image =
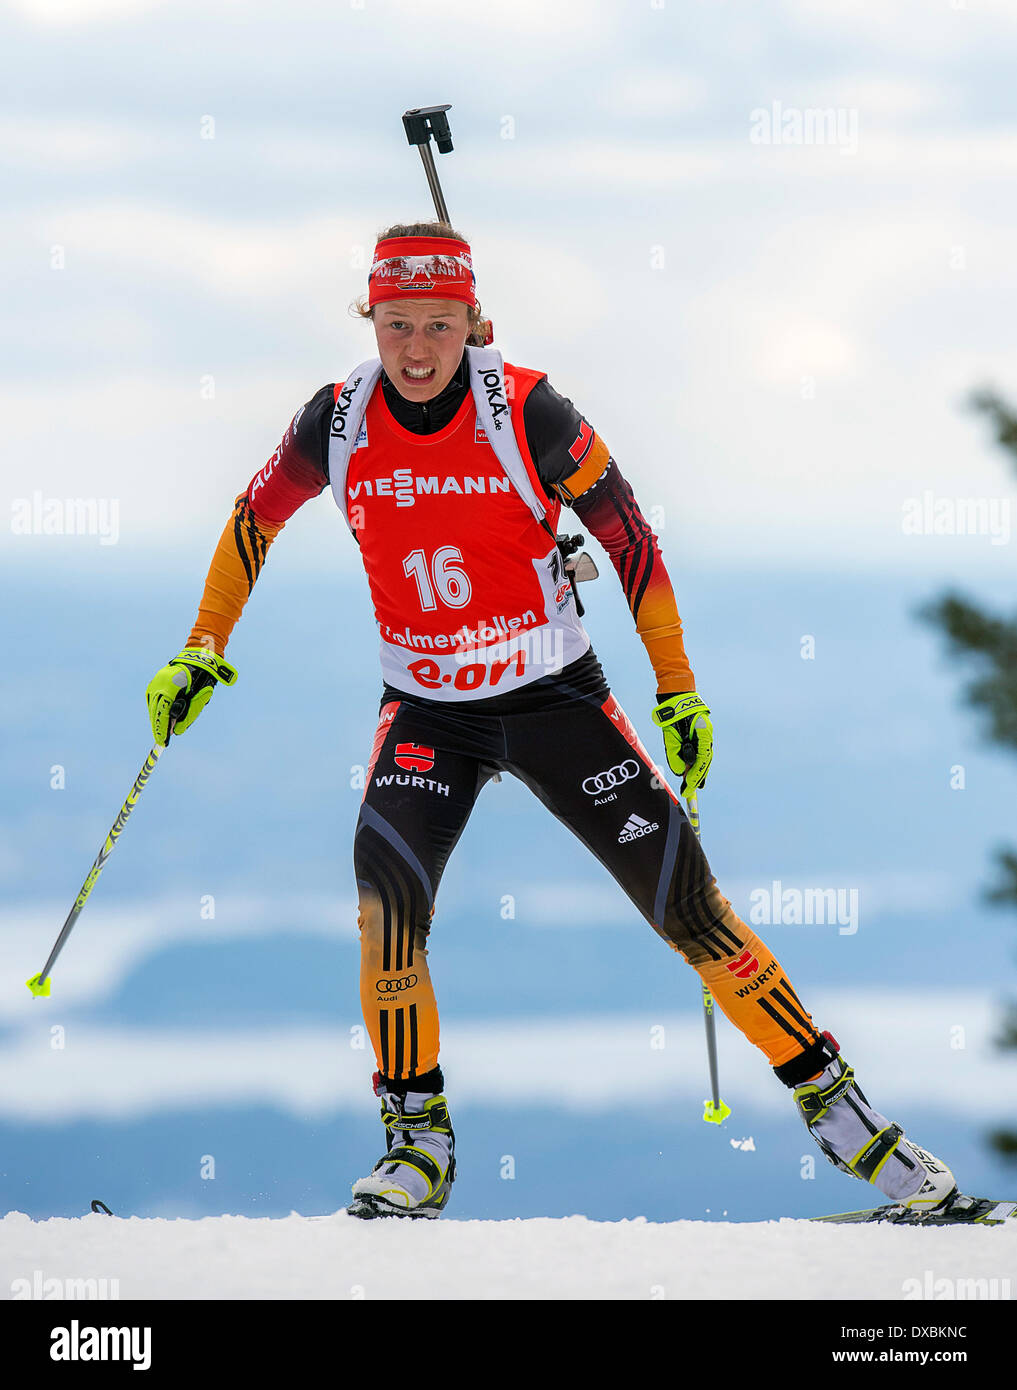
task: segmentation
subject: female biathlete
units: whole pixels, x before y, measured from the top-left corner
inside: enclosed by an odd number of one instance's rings
[[[582,624],[555,530],[562,505],[570,507],[610,555],[657,679],[654,721],[662,730],[668,764],[689,796],[702,786],[713,754],[709,709],[696,692],[673,592],[655,537],[605,443],[570,401],[556,393],[543,372],[502,363],[480,311],[468,242],[444,222],[391,226],[377,244],[361,314],[372,321],[379,351],[341,382],[325,386],[297,412],[275,453],[238,498],[215,551],[196,621],[184,649],[156,674],[146,693],[156,742],[189,729],[218,684],[237,679],[223,652],[273,541],[297,508],[329,486],[361,552],[379,626],[384,686],[354,843],[361,949],[361,1001],[378,1068],[374,1081],[387,1134],[387,1152],[353,1188],[354,1215],[436,1217],[446,1208],[455,1175],[454,1137],[439,1059],[439,1023],[426,949],[443,868],[486,781],[503,771],[516,775],[601,861],[656,932],[698,972],[728,1019],[765,1054],[823,1152],[839,1167],[871,1183],[901,1207],[932,1210],[956,1191],[952,1173],[868,1104],[830,1033],[820,1033],[777,959],[721,894],[681,804],[611,693]]]

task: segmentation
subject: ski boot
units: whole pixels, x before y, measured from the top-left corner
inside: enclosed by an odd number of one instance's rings
[[[953,1175],[945,1164],[904,1136],[903,1130],[873,1109],[854,1081],[854,1072],[839,1055],[839,1046],[829,1033],[823,1033],[824,1047],[816,1050],[819,1066],[826,1060],[826,1068],[812,1081],[794,1086],[794,1099],[805,1125],[825,1155],[837,1167],[875,1186],[900,1208],[902,1216],[918,1217],[947,1207],[959,1192]]]
[[[429,1091],[408,1091],[404,1093],[388,1088],[392,1086],[377,1072],[374,1078],[374,1091],[382,1100],[381,1115],[387,1131],[387,1150],[369,1175],[352,1185],[353,1202],[347,1209],[349,1214],[364,1219],[388,1216],[437,1218],[447,1205],[455,1175],[454,1136],[444,1095]],[[439,1072],[438,1085],[443,1085]]]

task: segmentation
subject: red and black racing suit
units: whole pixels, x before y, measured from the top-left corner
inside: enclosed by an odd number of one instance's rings
[[[388,1090],[441,1090],[438,1013],[428,964],[429,933],[442,872],[484,784],[499,771],[517,776],[600,860],[652,927],[697,970],[725,1014],[764,1053],[785,1085],[798,1085],[826,1066],[827,1048],[774,955],[722,897],[685,813],[610,691],[593,649],[563,668],[504,694],[443,703],[385,685],[354,845],[362,952],[361,999],[380,1072]],[[543,378],[528,394],[523,407],[526,442],[546,495],[568,504],[612,560],[657,677],[657,700],[695,688],[674,597],[658,544],[618,466],[584,417]],[[221,654],[276,535],[299,506],[328,486],[329,429],[337,388],[326,385],[299,411],[272,458],[241,495],[220,540],[189,645],[208,644]],[[450,384],[434,400],[421,404],[405,400],[383,373],[378,391],[397,426],[432,443],[457,415],[470,390],[465,356]]]

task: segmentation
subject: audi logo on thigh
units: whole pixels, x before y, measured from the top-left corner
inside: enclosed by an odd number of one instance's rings
[[[590,795],[596,795],[622,785],[639,774],[639,765],[634,759],[629,759],[621,764],[599,773],[586,778],[582,784],[583,791]]]
[[[418,977],[414,974],[402,978],[390,979],[379,979],[376,983],[376,989],[382,993],[393,993],[410,989],[418,983]]]

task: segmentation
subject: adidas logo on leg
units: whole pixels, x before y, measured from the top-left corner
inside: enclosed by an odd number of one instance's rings
[[[637,814],[631,813],[618,837],[618,843],[626,843],[649,834],[659,829],[659,822],[649,822]]]

